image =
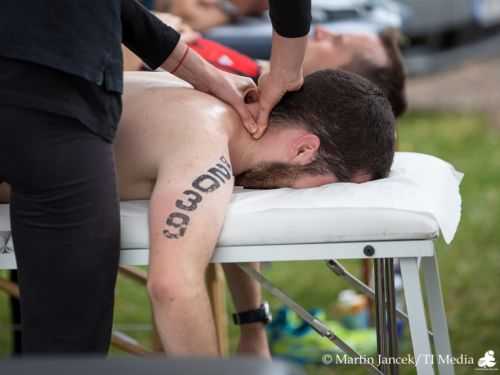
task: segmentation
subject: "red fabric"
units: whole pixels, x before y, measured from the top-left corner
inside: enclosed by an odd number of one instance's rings
[[[200,38],[188,45],[205,59],[217,67],[225,71],[249,77],[256,81],[260,74],[260,68],[256,61],[234,50],[216,42],[202,38]]]

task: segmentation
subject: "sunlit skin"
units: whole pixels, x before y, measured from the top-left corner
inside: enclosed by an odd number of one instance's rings
[[[204,282],[204,273],[214,250],[233,191],[234,180],[231,176],[253,171],[257,176],[269,162],[298,167],[312,163],[320,146],[318,137],[299,126],[271,127],[259,141],[255,141],[242,126],[240,118],[232,108],[215,98],[192,89],[185,83],[166,73],[150,73],[137,72],[126,74],[122,117],[114,144],[119,190],[121,200],[150,199],[149,215],[150,261],[148,284],[156,323],[163,346],[169,355],[218,355],[214,322]],[[227,265],[224,269],[237,311],[244,311],[258,307],[262,301],[259,286],[233,265]],[[238,352],[266,358],[270,356],[264,325],[258,323],[242,326]],[[283,187],[304,188],[336,182],[335,175],[301,175],[293,177],[267,179],[265,167],[259,177],[264,179],[264,187]],[[226,180],[222,177],[209,193],[185,193],[193,190],[197,179],[215,166],[232,170]],[[175,231],[180,216],[171,221],[172,215],[184,214],[185,232]],[[352,181],[357,182],[367,181],[369,176],[358,174]],[[9,201],[4,191],[0,201]],[[187,207],[191,209],[182,211],[178,207]]]

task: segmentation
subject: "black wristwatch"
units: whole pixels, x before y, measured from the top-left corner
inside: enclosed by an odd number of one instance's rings
[[[259,323],[267,324],[272,321],[272,316],[268,302],[263,302],[258,309],[250,310],[238,313],[235,313],[232,315],[234,324],[238,325],[254,323],[261,322]]]

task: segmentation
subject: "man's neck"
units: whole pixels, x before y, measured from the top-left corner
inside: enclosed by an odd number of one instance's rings
[[[230,116],[230,118],[225,125],[226,134],[228,135],[228,145],[231,162],[234,174],[237,175],[249,170],[259,163],[259,142],[257,141],[247,132],[238,116]]]

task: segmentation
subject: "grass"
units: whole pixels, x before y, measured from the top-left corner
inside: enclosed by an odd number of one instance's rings
[[[500,133],[488,127],[485,116],[478,114],[422,113],[411,113],[401,121],[399,134],[400,150],[413,151],[432,154],[449,161],[466,175],[461,189],[463,200],[463,216],[457,235],[451,246],[447,246],[440,240],[438,244],[439,261],[453,351],[456,356],[462,354],[478,358],[487,350],[498,350],[500,346],[499,328],[500,324],[500,300],[497,287],[500,263]],[[348,286],[342,281],[333,277],[323,264],[318,262],[296,263],[272,264],[265,272],[278,286],[284,286],[290,295],[308,307],[322,307],[327,309],[336,298],[337,293]],[[148,326],[150,322],[150,309],[145,290],[131,281],[120,278],[117,289],[115,325],[149,347],[150,342]],[[11,346],[6,296],[0,296],[0,356],[7,356]],[[309,367],[307,373],[323,375],[339,373],[348,374],[365,374],[365,370],[353,367],[343,367],[341,371],[326,367]],[[470,374],[475,366],[457,366],[457,374]],[[359,262],[346,262],[347,267],[353,272],[359,274]],[[237,338],[237,331],[231,327],[231,341],[233,348]],[[414,374],[414,369],[403,367],[402,374]],[[411,348],[407,344],[403,346],[403,353]]]

